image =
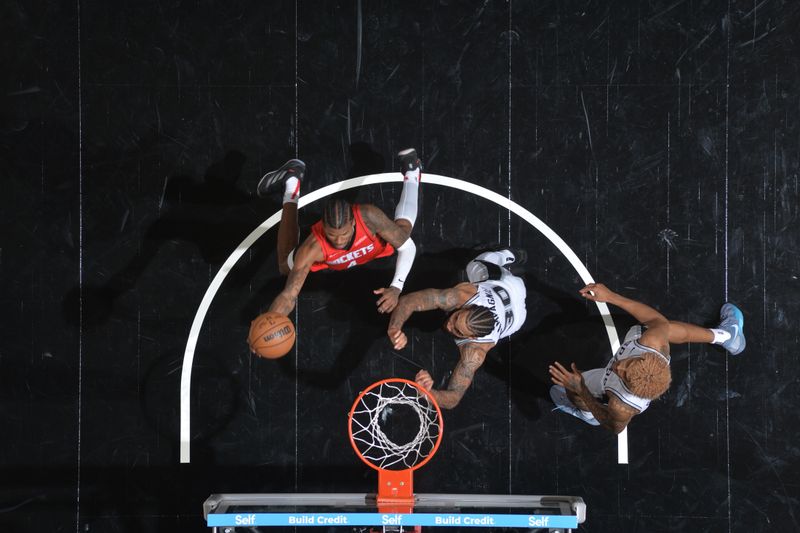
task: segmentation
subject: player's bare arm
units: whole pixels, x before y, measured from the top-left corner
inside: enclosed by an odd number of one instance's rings
[[[643,303],[627,298],[616,293],[601,283],[593,283],[586,286],[579,291],[583,297],[592,301],[609,303],[623,309],[636,318],[639,322],[647,327],[641,338],[641,343],[658,351],[665,355],[669,354],[669,320],[655,309]]]
[[[571,401],[580,409],[591,412],[600,425],[617,434],[624,430],[632,417],[639,413],[639,411],[627,405],[612,395],[607,406],[602,404],[594,397],[586,386],[582,375],[573,362],[571,366],[571,371],[556,361],[549,369],[552,381],[556,384],[564,387]]]
[[[452,288],[444,289],[427,289],[410,293],[401,297],[391,315],[387,333],[395,349],[403,349],[407,343],[406,335],[402,331],[402,327],[411,315],[415,312],[425,311],[438,309],[451,312],[461,306],[475,294],[476,288],[471,283],[461,283]]]
[[[381,210],[372,205],[366,204],[361,206],[361,211],[364,222],[371,231],[377,234],[397,250],[395,276],[389,286],[379,288],[372,291],[380,297],[376,303],[379,313],[390,313],[397,305],[400,294],[415,257],[416,247],[409,235],[409,229],[404,228],[388,218]]]
[[[429,389],[442,409],[451,409],[456,407],[473,381],[475,373],[483,363],[488,352],[496,344],[492,343],[467,343],[460,346],[460,358],[449,381],[446,389],[442,390]],[[421,382],[420,378],[425,378],[419,374],[427,371],[420,371],[417,376],[417,382],[421,385],[432,384],[432,380]]]
[[[315,238],[311,234],[297,250],[295,254],[293,267],[288,275],[286,283],[284,288],[273,301],[268,310],[287,315],[295,308],[297,297],[304,283],[313,263],[324,259],[321,248]]]
[[[651,328],[669,324],[667,318],[655,309],[648,305],[638,301],[630,299],[612,291],[602,283],[593,283],[586,286],[578,292],[585,298],[592,301],[609,303],[621,308],[630,314],[642,324]]]

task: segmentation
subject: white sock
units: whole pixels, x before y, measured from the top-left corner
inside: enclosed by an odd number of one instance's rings
[[[300,195],[300,180],[295,177],[290,177],[286,179],[285,188],[283,196],[283,203],[297,203]]]
[[[419,173],[420,174],[419,168],[415,171],[407,171],[405,174],[406,179],[404,179],[402,192],[399,202],[396,207],[394,219],[397,220],[402,218],[410,221],[413,226],[417,217],[418,207]]]
[[[732,335],[726,331],[719,329],[711,328],[710,330],[714,335],[714,339],[711,344],[721,344],[730,339]]]
[[[407,170],[403,173],[405,181],[412,181],[419,184],[420,180],[421,172],[421,168],[419,167],[415,170]]]

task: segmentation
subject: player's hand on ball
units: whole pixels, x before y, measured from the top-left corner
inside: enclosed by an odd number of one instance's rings
[[[420,370],[416,375],[415,382],[421,387],[427,390],[431,390],[434,383],[432,378],[430,374],[425,370]]]
[[[378,308],[379,313],[391,313],[397,305],[401,290],[392,286],[385,288],[380,288],[373,291],[375,295],[381,295],[376,304]]]
[[[387,331],[388,336],[393,345],[394,349],[399,350],[405,347],[407,343],[407,338],[405,334],[399,328],[393,327],[389,327]]]
[[[592,283],[587,285],[582,289],[579,292],[583,297],[589,300],[603,303],[607,301],[615,294],[602,283]]]

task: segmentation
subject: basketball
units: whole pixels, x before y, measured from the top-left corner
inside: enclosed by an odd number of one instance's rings
[[[295,338],[295,327],[289,318],[278,313],[269,311],[260,315],[251,322],[248,339],[250,350],[262,358],[275,359],[285,356],[290,350],[294,344]]]

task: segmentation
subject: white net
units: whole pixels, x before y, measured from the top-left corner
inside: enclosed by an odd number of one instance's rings
[[[354,407],[350,422],[353,441],[363,458],[377,467],[388,470],[401,470],[410,469],[421,463],[435,452],[437,443],[441,433],[441,422],[438,411],[429,398],[412,383],[400,380],[388,380],[365,392]]]

